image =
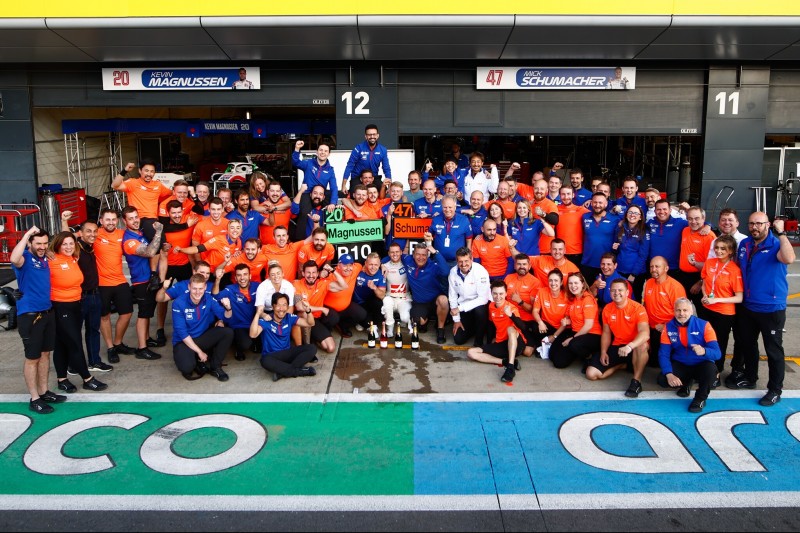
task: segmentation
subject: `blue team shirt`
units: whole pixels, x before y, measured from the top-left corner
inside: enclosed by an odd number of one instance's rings
[[[191,299],[191,295],[187,293],[181,296],[173,302],[172,310],[173,326],[173,345],[180,343],[187,337],[196,338],[205,333],[217,320],[224,319],[224,308],[208,294],[204,294],[199,303],[195,304]]]
[[[401,256],[401,260],[406,269],[408,282],[412,295],[413,301],[419,303],[428,303],[434,300],[440,295],[444,294],[439,283],[438,278],[449,275],[449,266],[439,253],[431,255],[426,263],[421,267],[417,266],[412,255],[404,254]]]
[[[769,313],[786,309],[788,293],[787,265],[778,261],[777,256],[780,250],[780,240],[770,232],[765,240],[756,247],[752,237],[748,237],[740,243],[737,256],[739,265],[742,272],[742,278],[744,287],[743,304],[749,310],[760,313]]]
[[[371,276],[363,269],[356,278],[356,285],[353,294],[353,301],[360,305],[365,303],[370,296],[374,294],[373,290],[368,287],[367,284],[370,280],[374,281],[377,287],[386,287],[386,281],[384,276],[380,269],[376,273],[375,275]]]
[[[248,210],[247,214],[244,217],[237,209],[227,214],[226,217],[229,220],[239,220],[242,224],[242,233],[240,237],[242,243],[249,239],[259,239],[259,227],[265,219],[263,215],[253,210]]]
[[[368,142],[365,140],[357,145],[352,151],[347,164],[342,179],[358,178],[363,170],[369,169],[377,179],[379,175],[379,168],[382,167],[384,176],[391,179],[392,175],[388,155],[388,149],[380,143],[376,143],[375,149],[370,150]]]
[[[262,357],[267,357],[276,352],[287,350],[291,347],[291,332],[292,328],[297,322],[299,318],[297,315],[287,313],[279,325],[272,320],[259,319],[258,323],[262,328],[261,338],[262,340]]]
[[[544,227],[543,223],[538,218],[530,225],[527,220],[523,222],[518,218],[513,219],[515,220],[509,221],[510,237],[517,240],[516,248],[520,252],[530,256],[536,256],[540,255],[539,240]]]
[[[584,188],[578,189],[573,189],[573,202],[574,204],[583,206],[584,203],[592,198],[592,192]]]
[[[683,229],[688,227],[688,222],[683,219],[678,219],[671,216],[668,220],[662,224],[655,218],[651,219],[647,224],[650,229],[650,258],[657,256],[663,256],[667,261],[669,268],[675,270],[679,270],[679,263],[680,249]]]
[[[129,268],[130,274],[131,284],[136,284],[149,281],[151,273],[149,262],[150,258],[127,253],[124,247],[124,242],[135,239],[146,246],[150,244],[148,240],[141,234],[126,228],[123,237],[123,250],[125,258]]]
[[[179,297],[185,294],[189,294],[189,286],[190,284],[188,279],[184,280],[178,281],[169,288],[164,291],[171,298],[169,299],[175,300]],[[206,294],[211,295],[213,287],[213,283],[209,281],[206,287]]]
[[[324,227],[328,210],[323,206],[311,209],[310,214],[318,214],[320,217],[319,223],[320,227]],[[305,227],[306,225],[305,234],[306,237],[310,236],[314,228],[314,222],[310,217],[306,217]],[[296,218],[300,213],[300,205],[293,201],[292,201],[290,209],[291,214]],[[296,221],[296,223],[301,223],[300,221]]]
[[[429,217],[433,217],[441,213],[441,202],[435,199],[433,203],[429,204],[424,197],[413,202],[414,209],[416,216],[423,215],[428,215]]]
[[[488,216],[488,212],[485,207],[481,206],[481,208],[474,214],[468,216],[472,230],[473,237],[477,236],[482,234],[482,227],[483,223]]]
[[[295,167],[303,171],[303,182],[308,188],[306,193],[309,194],[314,187],[319,185],[326,189],[330,189],[331,193],[331,203],[335,205],[338,203],[338,188],[334,169],[328,160],[321,166],[319,165],[316,156],[302,161],[300,152],[292,151],[292,162]]]
[[[450,222],[446,221],[443,215],[438,215],[433,218],[430,228],[430,231],[434,238],[433,245],[443,256],[446,261],[454,261],[456,252],[460,248],[466,246],[467,239],[472,239],[473,236],[472,229],[469,219],[464,215],[456,213]]]
[[[642,213],[646,213],[648,208],[647,207],[646,200],[640,196],[636,195],[630,203],[624,196],[619,198],[610,205],[608,209],[611,210],[613,206],[620,205],[623,209],[620,215],[625,215],[628,208],[632,205],[636,205],[642,209]]]
[[[247,291],[249,299],[245,297],[237,282],[227,286],[216,295],[217,302],[223,298],[229,298],[232,311],[232,317],[224,320],[227,326],[237,329],[249,328],[256,311],[255,302],[255,297],[259,284],[258,282],[251,282]]]
[[[601,219],[599,223],[594,220],[591,212],[585,213],[582,217],[582,223],[584,230],[584,249],[581,263],[586,266],[595,268],[599,268],[601,256],[605,253],[612,251],[612,248],[618,224],[621,218],[609,212]]]
[[[50,298],[51,293],[50,268],[48,260],[46,256],[41,259],[37,258],[27,249],[22,252],[24,261],[22,267],[18,268],[12,264],[12,267],[18,282],[18,287],[23,296],[17,300],[16,305],[18,314],[47,311],[53,307]]]

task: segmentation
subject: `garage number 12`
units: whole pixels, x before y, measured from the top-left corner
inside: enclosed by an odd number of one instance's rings
[[[341,100],[345,103],[347,115],[359,114],[360,115],[366,115],[370,114],[369,108],[367,107],[370,98],[368,93],[364,91],[356,92],[354,95],[352,91],[347,91],[342,94]]]

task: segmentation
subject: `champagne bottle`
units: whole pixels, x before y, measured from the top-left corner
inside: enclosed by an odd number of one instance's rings
[[[374,332],[374,326],[372,321],[369,322],[368,331],[368,336],[367,343],[369,348],[374,348],[376,345],[376,340]]]
[[[402,337],[401,326],[399,322],[398,322],[396,326],[396,331],[394,341],[394,347],[397,349],[401,349],[403,346],[403,341]]]
[[[417,325],[415,321],[413,324],[411,338],[411,349],[414,350],[418,350],[419,348],[419,339]]]
[[[384,349],[388,347],[388,339],[386,334],[386,330],[385,321],[382,325],[382,331],[380,337],[380,349]]]

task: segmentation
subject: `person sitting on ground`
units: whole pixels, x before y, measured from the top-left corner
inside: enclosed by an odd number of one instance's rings
[[[699,385],[694,398],[689,407],[689,412],[701,412],[704,408],[713,383],[717,378],[717,367],[715,362],[721,358],[721,352],[714,330],[708,322],[694,316],[692,302],[686,298],[679,298],[675,303],[673,320],[667,323],[661,338],[659,353],[659,361],[661,368],[661,373],[658,378],[658,383],[663,387],[677,387],[677,396],[688,397],[691,392],[692,380],[698,381]]]
[[[506,299],[507,289],[504,280],[495,280],[490,283],[492,301],[489,305],[489,317],[496,329],[496,335],[493,341],[478,347],[470,348],[467,352],[468,359],[485,363],[503,365],[506,369],[500,381],[511,383],[520,367],[517,358],[521,355],[526,343],[523,331],[525,324],[520,318],[517,306],[512,302]]]
[[[555,368],[566,368],[576,359],[588,361],[592,354],[599,351],[602,329],[599,319],[598,303],[589,290],[588,285],[580,272],[570,272],[567,278],[568,298],[569,304],[566,317],[562,321],[562,325],[557,331],[551,348],[549,352],[549,357]]]

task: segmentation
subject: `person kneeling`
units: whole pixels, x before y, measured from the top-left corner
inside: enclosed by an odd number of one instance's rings
[[[234,332],[223,324],[223,318],[231,319],[232,313],[229,298],[223,298],[218,302],[207,292],[206,278],[199,274],[194,274],[189,281],[189,292],[178,297],[173,304],[173,355],[176,366],[187,380],[197,379],[208,372],[220,381],[226,381],[230,378],[222,369],[222,363],[233,340]],[[197,377],[192,376],[193,371],[197,373]]]
[[[525,348],[526,340],[521,330],[526,326],[519,316],[519,309],[513,302],[506,300],[507,290],[505,282],[501,280],[493,280],[491,284],[491,293],[492,301],[488,306],[490,320],[494,323],[496,330],[496,336],[494,341],[479,347],[470,348],[467,353],[468,357],[475,361],[492,364],[502,364],[506,369],[500,381],[511,383],[515,376],[515,371],[520,369],[519,363],[517,359]]]
[[[288,313],[289,303],[288,295],[277,292],[272,295],[271,301],[272,307],[272,317],[263,313],[263,306],[258,306],[250,328],[250,338],[257,338],[260,334],[262,341],[262,351],[261,364],[264,369],[273,373],[273,381],[277,381],[283,377],[314,376],[317,371],[312,367],[305,368],[306,364],[316,360],[317,347],[312,344],[290,346],[291,333],[293,326],[297,325],[301,327],[314,327],[315,321],[307,300],[301,300],[297,305],[297,311],[302,317]]]
[[[662,333],[659,354],[659,361],[662,371],[658,378],[658,383],[663,387],[677,387],[677,396],[688,397],[691,392],[691,380],[697,380],[699,385],[694,398],[689,407],[689,412],[702,412],[717,374],[716,361],[722,356],[715,332],[708,322],[693,316],[693,306],[688,298],[678,298],[674,306],[674,319],[667,323]]]

